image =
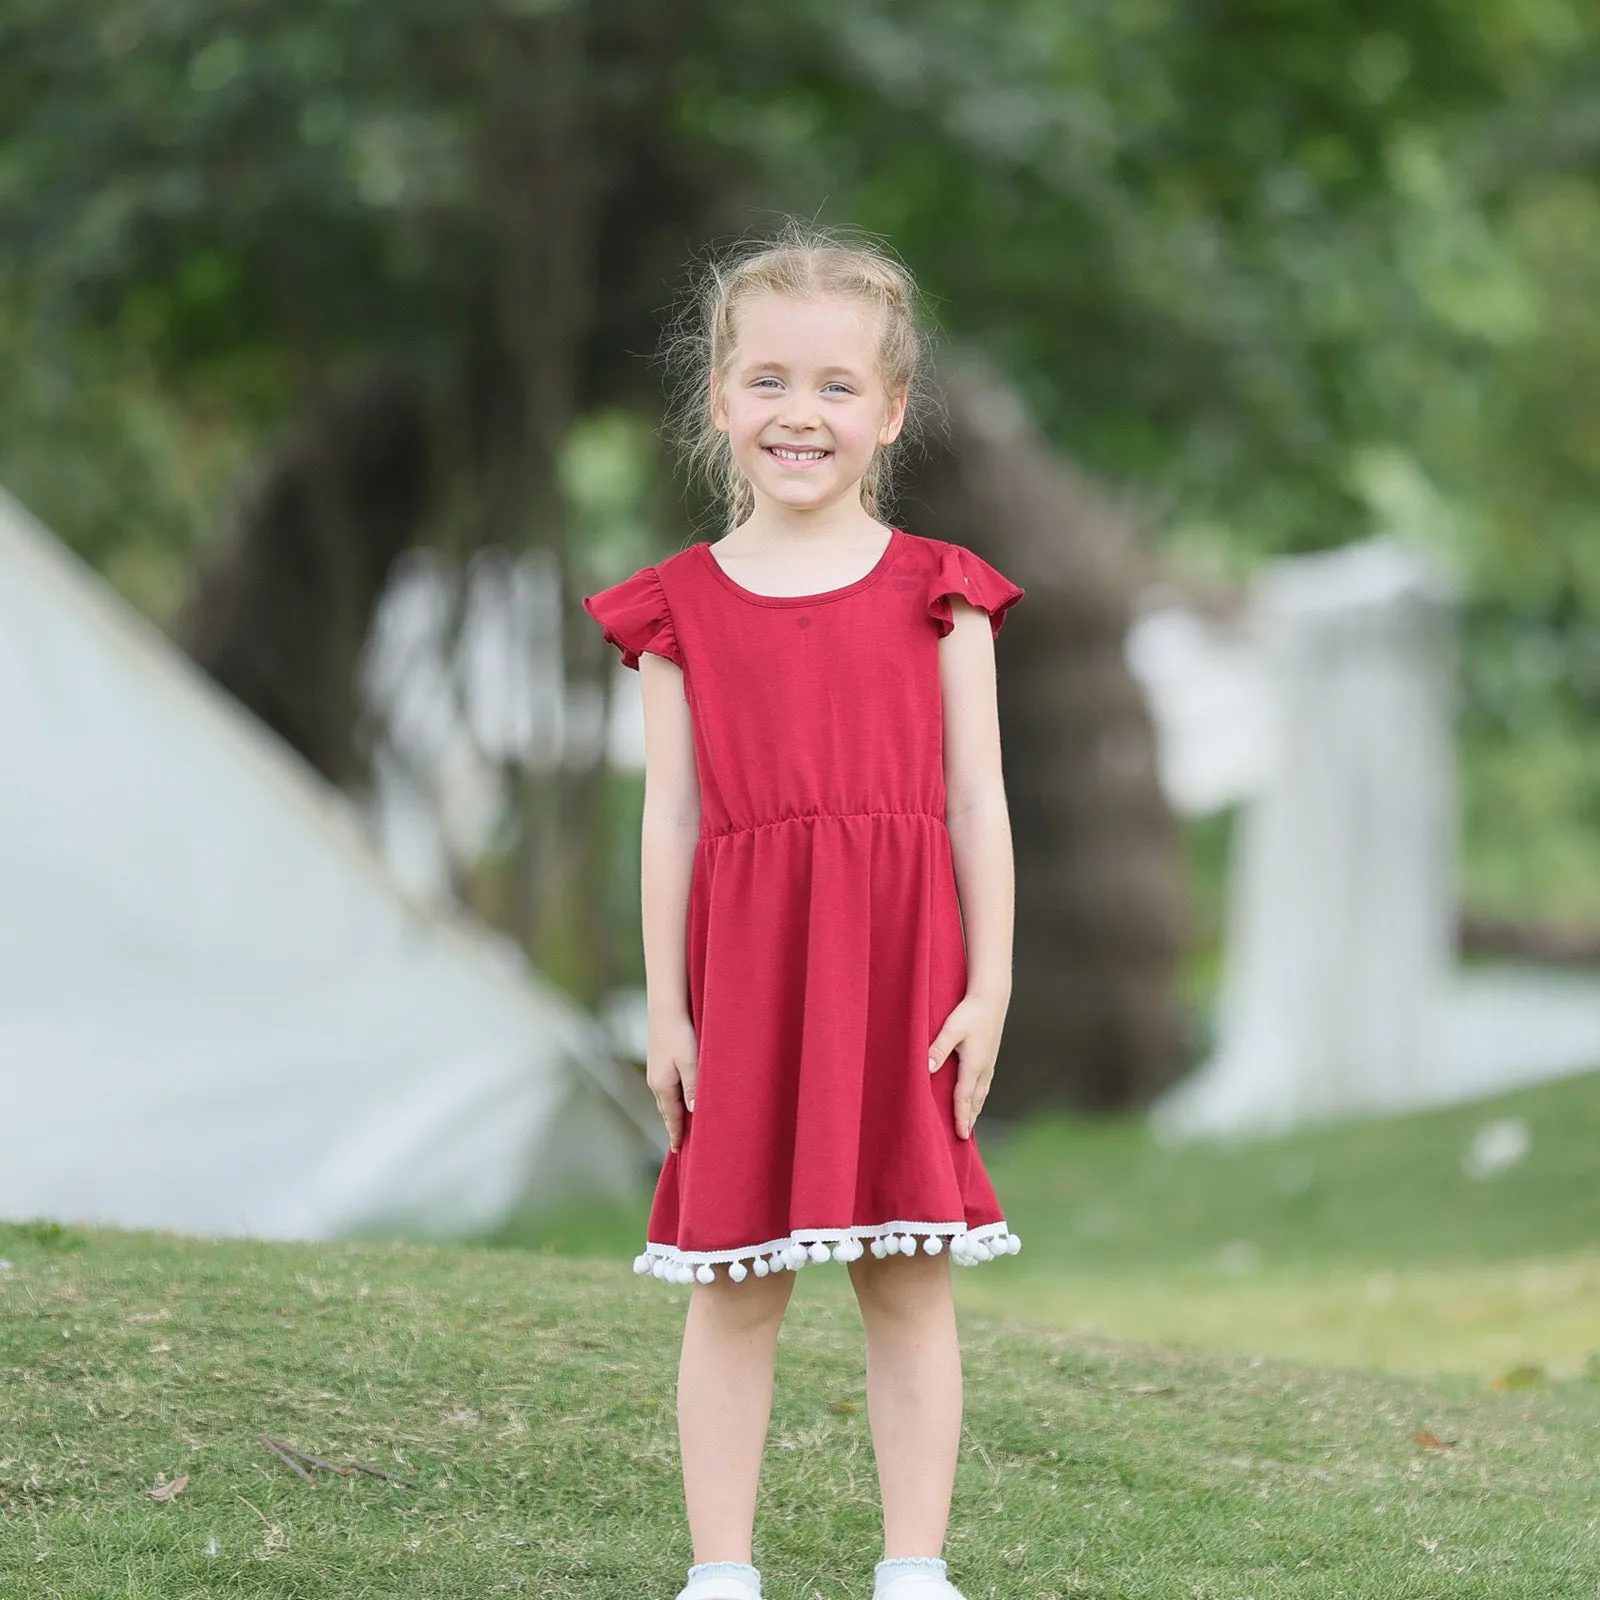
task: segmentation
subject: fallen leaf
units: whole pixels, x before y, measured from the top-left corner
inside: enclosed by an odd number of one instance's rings
[[[149,1497],[156,1502],[166,1503],[171,1501],[188,1487],[190,1480],[189,1475],[185,1474],[178,1477],[169,1482],[158,1482],[157,1486],[148,1492]]]
[[[1542,1381],[1545,1375],[1543,1367],[1535,1364],[1530,1364],[1513,1368],[1497,1376],[1491,1383],[1491,1388],[1496,1392],[1503,1392],[1531,1387]]]
[[[1452,1440],[1447,1441],[1441,1439],[1431,1431],[1424,1429],[1416,1432],[1413,1436],[1414,1443],[1421,1449],[1433,1451],[1446,1451],[1453,1447],[1456,1441]]]

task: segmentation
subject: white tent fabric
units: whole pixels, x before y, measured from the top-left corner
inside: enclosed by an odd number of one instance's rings
[[[1478,974],[1456,971],[1454,689],[1451,594],[1422,560],[1397,541],[1385,540],[1270,565],[1255,588],[1245,637],[1216,640],[1199,620],[1130,646],[1130,662],[1145,684],[1165,756],[1161,770],[1179,808],[1200,812],[1246,794],[1234,841],[1215,1055],[1156,1104],[1153,1123],[1168,1137],[1268,1133],[1304,1123],[1460,1101],[1600,1064],[1600,983],[1503,968]]]
[[[444,1236],[491,1227],[518,1203],[632,1189],[659,1147],[657,1124],[641,1086],[612,1060],[601,1026],[487,931],[407,901],[390,881],[349,806],[58,545],[16,502],[0,494],[0,730],[6,761],[0,789],[0,1215],[276,1238],[326,1238],[375,1229]]]

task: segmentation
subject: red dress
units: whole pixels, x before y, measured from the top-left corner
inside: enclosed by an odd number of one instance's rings
[[[762,596],[735,583],[703,540],[582,602],[630,668],[647,651],[681,667],[692,721],[702,811],[688,909],[689,1000],[698,1049],[697,1101],[679,1150],[666,1156],[637,1270],[672,1281],[711,1281],[722,1264],[735,1281],[815,1261],[945,1248],[963,1265],[1018,1249],[1007,1227],[974,1139],[957,1138],[952,1110],[959,1052],[930,1075],[926,1051],[966,990],[965,948],[945,805],[939,639],[953,628],[951,595],[986,610],[994,635],[1023,591],[966,548],[893,530],[879,563],[856,583],[809,596]]]

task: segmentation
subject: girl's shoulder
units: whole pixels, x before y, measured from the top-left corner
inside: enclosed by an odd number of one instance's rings
[[[988,561],[966,546],[907,532],[905,548],[926,579],[928,614],[941,636],[954,629],[953,599],[958,596],[989,614],[992,635],[997,637],[1007,613],[1027,592]]]
[[[638,671],[640,655],[646,652],[661,655],[682,667],[684,663],[674,626],[670,601],[660,573],[662,564],[643,567],[618,583],[581,599],[585,610],[602,628],[606,640],[618,649],[623,664]]]
[[[703,575],[705,564],[701,546],[705,541],[699,541],[640,569],[618,582],[581,599],[585,610],[601,627],[607,640],[619,650],[623,664],[637,670],[641,653],[660,654],[683,668],[686,664],[674,616],[674,606],[692,597],[694,583]]]
[[[700,549],[710,541],[698,539],[693,542],[664,557],[650,569],[669,582],[673,577],[696,569],[702,558]]]

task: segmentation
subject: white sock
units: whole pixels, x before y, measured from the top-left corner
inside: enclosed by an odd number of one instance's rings
[[[875,1572],[875,1593],[879,1592],[894,1580],[904,1576],[924,1576],[939,1579],[946,1579],[947,1565],[943,1559],[933,1558],[897,1558],[878,1561]]]
[[[713,1562],[690,1566],[688,1570],[688,1581],[692,1583],[701,1578],[725,1578],[743,1581],[760,1597],[761,1581],[758,1569],[750,1564],[727,1562]]]

